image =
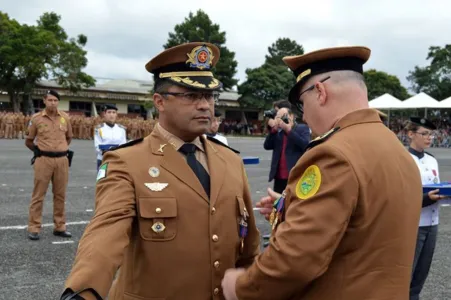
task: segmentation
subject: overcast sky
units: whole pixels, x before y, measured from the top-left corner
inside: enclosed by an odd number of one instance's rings
[[[432,45],[442,46],[451,42],[449,35],[451,24],[451,1],[443,0],[378,0],[314,0],[272,1],[230,0],[223,1],[149,0],[80,0],[74,1],[52,0],[0,0],[0,9],[11,17],[21,22],[34,24],[41,14],[48,11],[54,11],[63,17],[61,23],[71,37],[82,33],[88,36],[87,45],[89,64],[86,70],[91,76],[119,79],[138,79],[149,80],[152,76],[145,71],[144,64],[162,50],[170,31],[187,16],[190,11],[204,10],[214,22],[219,24],[222,31],[226,31],[226,47],[235,52],[238,63],[238,72],[236,76],[241,82],[245,79],[245,69],[257,67],[263,63],[268,46],[280,37],[287,37],[295,40],[304,46],[305,52],[327,47],[349,45],[364,45],[372,48],[372,56],[365,67],[379,69],[398,76],[403,84],[408,87],[406,77],[415,65],[425,65],[428,47]]]

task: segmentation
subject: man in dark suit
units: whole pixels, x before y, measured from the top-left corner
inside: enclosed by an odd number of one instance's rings
[[[264,150],[273,150],[271,166],[269,177],[269,181],[274,180],[274,190],[278,193],[282,193],[286,186],[288,178],[288,174],[305,151],[306,146],[310,143],[310,130],[308,126],[304,124],[298,124],[294,122],[294,115],[290,109],[285,107],[283,107],[278,110],[275,118],[268,121],[269,131],[264,143]]]

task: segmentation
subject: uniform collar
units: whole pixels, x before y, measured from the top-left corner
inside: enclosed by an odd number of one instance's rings
[[[181,139],[168,131],[161,126],[160,123],[157,123],[154,129],[157,133],[161,135],[163,139],[167,141],[170,144],[178,151],[185,142]],[[200,150],[205,153],[205,151],[204,147],[199,137],[195,137],[197,138],[195,140],[190,143],[193,143]]]
[[[424,155],[424,151],[420,152],[410,147],[409,146],[408,150],[411,154],[419,158],[419,159],[423,158],[425,154]]]
[[[48,116],[48,115],[45,109],[43,110],[42,111],[42,116]],[[57,113],[56,114],[60,116],[61,116],[61,114],[59,110],[57,108]]]
[[[360,109],[352,112],[344,116],[336,123],[334,127],[338,127],[341,129],[358,124],[369,123],[379,123],[383,124],[378,113],[375,109],[367,108],[363,109]]]

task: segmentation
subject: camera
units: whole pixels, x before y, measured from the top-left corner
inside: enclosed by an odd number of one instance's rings
[[[286,114],[282,116],[281,119],[284,123],[289,124],[289,119],[287,114]]]
[[[274,119],[277,113],[275,109],[270,109],[272,110],[268,110],[264,111],[264,117],[271,118],[269,119]]]

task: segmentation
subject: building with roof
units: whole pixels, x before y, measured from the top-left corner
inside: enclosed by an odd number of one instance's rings
[[[42,99],[48,89],[54,89],[60,94],[61,98],[59,105],[60,109],[71,114],[83,114],[86,116],[96,116],[102,105],[107,103],[116,105],[118,109],[118,114],[130,117],[142,116],[146,119],[147,113],[144,104],[148,101],[152,101],[151,95],[151,91],[153,87],[153,81],[135,80],[98,80],[96,85],[74,93],[64,88],[51,80],[43,80],[37,83],[32,95],[33,103],[36,111],[43,109],[44,105]],[[247,120],[257,120],[262,118],[262,112],[257,109],[241,109],[238,101],[239,95],[236,91],[227,91],[221,93],[216,109],[220,111],[224,118],[238,121],[242,119],[243,113]],[[0,110],[11,110],[12,108],[9,102],[9,97],[5,92],[0,95]]]

